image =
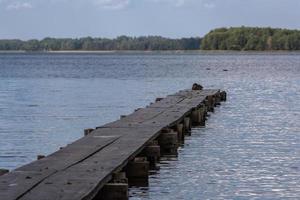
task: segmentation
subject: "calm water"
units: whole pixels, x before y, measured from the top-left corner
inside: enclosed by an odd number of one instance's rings
[[[199,82],[207,88],[222,88],[228,92],[228,101],[218,108],[208,121],[206,128],[193,130],[193,136],[187,139],[177,158],[162,160],[160,171],[151,176],[149,188],[131,189],[132,199],[238,199],[300,199],[300,54],[296,53],[259,54],[255,53],[247,54],[234,53],[220,54],[181,53],[175,54],[152,54],[0,54],[0,168],[12,169],[34,160],[37,154],[48,154],[83,136],[83,128],[94,127],[116,119],[122,114],[131,113],[135,108],[145,106],[157,97],[166,95],[191,86],[192,82]],[[222,69],[228,69],[227,73]]]

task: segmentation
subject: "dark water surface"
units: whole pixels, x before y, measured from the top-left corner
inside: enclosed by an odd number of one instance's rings
[[[193,82],[199,82],[207,88],[220,88],[228,91],[228,100],[212,114],[205,128],[193,130],[193,135],[187,139],[177,158],[162,160],[160,171],[150,177],[150,188],[131,189],[132,199],[235,199],[239,200],[250,199],[300,199],[300,53],[251,53],[247,54],[237,53],[185,53],[111,54],[4,54],[0,55],[0,168],[13,169],[34,160],[37,154],[48,154],[83,136],[83,128],[94,127],[118,119],[119,115],[131,113],[136,107],[143,107],[156,98],[175,92],[180,89],[190,88]]]

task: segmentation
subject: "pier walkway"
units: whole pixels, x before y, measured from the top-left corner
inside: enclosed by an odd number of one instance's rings
[[[134,179],[147,179],[149,168],[154,167],[160,156],[171,154],[176,154],[178,145],[184,141],[184,137],[190,134],[190,130],[192,126],[204,126],[208,111],[212,112],[215,106],[220,105],[221,101],[226,100],[226,93],[219,90],[204,89],[206,90],[184,90],[168,96],[164,98],[160,98],[145,108],[138,109],[128,116],[123,116],[118,120],[96,128],[85,130],[85,136],[52,154],[45,157],[39,156],[38,160],[0,176],[0,200],[61,200],[128,199],[128,187]]]

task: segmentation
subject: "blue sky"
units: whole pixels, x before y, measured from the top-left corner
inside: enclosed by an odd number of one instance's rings
[[[28,39],[35,38],[40,39],[46,37],[82,37],[87,36],[112,38],[121,35],[137,36],[146,35],[159,35],[174,38],[196,36],[202,36],[210,30],[219,27],[239,26],[243,25],[248,26],[266,26],[297,29],[300,29],[300,0],[0,0],[0,38],[13,38]]]

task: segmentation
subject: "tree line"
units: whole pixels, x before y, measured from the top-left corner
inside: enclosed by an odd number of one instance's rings
[[[166,38],[158,36],[136,37],[121,36],[114,39],[88,37],[75,39],[68,38],[64,39],[52,38],[46,38],[42,40],[30,40],[26,41],[18,40],[0,40],[0,51],[6,51],[13,50],[17,51],[21,50],[26,51],[77,51],[75,50],[89,51],[104,50],[102,51],[119,50],[137,50],[144,51],[151,50],[153,51],[162,50],[240,50],[247,51],[252,50],[256,51],[273,50],[300,50],[300,31],[298,30],[279,29],[269,28],[247,27],[234,27],[230,28],[219,28],[211,31],[202,38],[198,37],[175,39]]]
[[[300,31],[298,30],[279,29],[269,28],[247,27],[239,27],[235,28],[220,28],[213,30],[206,35],[202,40],[201,47],[202,50],[243,50],[248,51],[252,50],[256,51],[273,50],[300,50]]]
[[[26,41],[18,40],[0,40],[0,50],[5,51],[11,50],[20,51],[18,50],[27,51],[70,51],[74,50],[91,51],[101,50],[105,51],[114,50],[139,50],[143,51],[152,50],[195,50],[200,48],[200,38],[193,38],[171,39],[158,36],[138,37],[133,37],[121,36],[114,39],[98,38],[87,37],[83,38],[75,39],[68,38],[64,39],[50,38],[46,38],[42,40],[30,40]]]

